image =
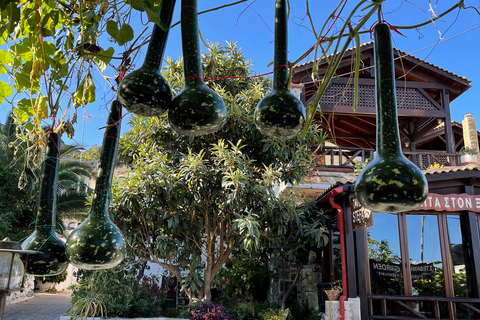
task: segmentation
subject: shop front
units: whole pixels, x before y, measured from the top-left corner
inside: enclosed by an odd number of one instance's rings
[[[425,174],[429,183],[429,194],[424,204],[414,211],[394,213],[370,212],[359,206],[354,196],[354,183],[348,183],[332,188],[319,197],[318,204],[327,212],[333,213],[332,225],[338,225],[343,219],[344,228],[331,233],[332,243],[339,243],[338,236],[343,238],[343,249],[338,251],[338,246],[331,246],[328,253],[330,263],[327,262],[325,279],[340,280],[346,284],[345,300],[359,297],[361,306],[361,319],[480,319],[480,239],[479,234],[480,208],[480,168],[477,164],[463,167],[453,167],[426,170]],[[343,262],[341,268],[328,268],[335,265],[339,261]],[[337,270],[345,270],[342,277]]]

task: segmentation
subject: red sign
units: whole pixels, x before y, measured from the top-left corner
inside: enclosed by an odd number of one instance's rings
[[[424,210],[447,211],[465,211],[480,212],[480,195],[456,194],[439,194],[429,193],[424,203],[419,207],[413,210]]]

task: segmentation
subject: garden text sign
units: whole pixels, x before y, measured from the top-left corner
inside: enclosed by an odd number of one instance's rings
[[[456,194],[439,194],[429,193],[424,203],[419,207],[413,210],[424,210],[447,211],[465,211],[480,212],[480,195]]]
[[[400,279],[403,278],[403,273],[402,268],[400,263],[387,262],[383,261],[377,261],[373,259],[369,259],[370,269],[370,273],[373,277],[380,278]],[[411,263],[410,266],[411,278],[414,280],[425,279],[429,279],[437,271],[433,263]]]

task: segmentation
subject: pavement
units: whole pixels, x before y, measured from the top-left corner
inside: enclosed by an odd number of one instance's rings
[[[71,298],[70,294],[61,293],[53,294],[37,293],[35,296],[27,299],[11,303],[6,305],[3,320],[71,320],[71,316],[63,316],[66,311],[71,307]],[[135,320],[184,320],[186,319],[164,318],[135,318]],[[110,318],[110,320],[129,320],[124,318]],[[105,320],[100,318],[94,317],[96,318],[88,318],[88,320]]]
[[[33,297],[6,305],[3,320],[57,320],[71,307],[71,298],[70,294],[61,293],[51,294],[38,293]]]

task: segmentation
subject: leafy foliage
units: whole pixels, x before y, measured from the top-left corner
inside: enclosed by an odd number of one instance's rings
[[[226,262],[224,267],[220,269],[215,278],[215,282],[219,295],[218,299],[227,303],[237,303],[240,301],[265,301],[266,299],[269,281],[271,274],[267,266],[266,255],[257,255],[253,256],[245,251],[239,254],[234,254]]]
[[[108,88],[103,97],[111,98],[115,93],[116,83],[112,80],[130,69],[139,52],[149,40],[142,22],[153,22],[164,28],[168,27],[156,14],[161,1],[151,0],[102,1],[96,0],[67,1],[47,0],[43,1],[3,0],[0,4],[0,75],[7,75],[0,80],[0,103],[6,102],[12,107],[15,121],[25,128],[25,133],[18,136],[25,140],[29,140],[42,147],[41,142],[44,134],[40,126],[51,117],[58,120],[55,130],[73,138],[78,109],[99,100],[97,91]],[[309,17],[303,26],[313,31],[309,43],[322,43],[313,52],[315,61],[334,53],[318,90],[317,98],[308,105],[308,125],[313,118],[320,100],[346,51],[354,41],[359,49],[360,35],[368,32],[368,27],[375,19],[375,13],[380,14],[384,0],[362,0],[348,12],[342,12],[347,0],[339,0],[335,8],[324,21],[319,21],[312,16],[307,1],[305,15]],[[431,12],[432,16],[426,21],[416,25],[394,26],[397,30],[414,29],[444,18],[456,9],[475,10],[478,14],[478,7],[467,6],[460,0],[442,13],[426,5],[422,10]],[[230,2],[205,11],[211,12],[248,1],[242,0]],[[359,80],[360,59],[358,55],[355,64],[355,80]],[[316,46],[293,61],[293,65],[300,63]],[[242,66],[238,65],[230,75],[242,76]],[[324,37],[333,26],[339,31],[334,36]],[[215,59],[207,62],[209,68],[217,69]],[[142,23],[132,23],[138,15]],[[231,83],[236,80],[224,80]]]
[[[17,138],[18,129],[14,122],[13,117],[9,116],[0,134],[0,180],[4,182],[0,186],[0,217],[0,236],[4,237],[8,235],[13,240],[19,241],[32,232],[36,216],[38,197],[38,188],[35,188],[37,181],[42,178],[39,173],[43,158],[40,153],[30,153],[26,150],[35,148],[34,143]],[[86,190],[78,188],[79,180],[90,176],[92,170],[91,166],[80,162],[60,160],[57,190],[57,228],[61,232],[63,231],[62,218],[73,218],[81,220],[85,214],[86,206]],[[63,145],[59,148],[61,157],[67,157],[77,149],[73,146]]]
[[[121,266],[113,269],[93,271],[89,271],[81,270],[77,271],[78,284],[71,287],[73,289],[72,298],[72,308],[69,313],[78,316],[108,315],[108,317],[127,317],[125,318],[157,316],[160,314],[160,308],[162,301],[162,293],[158,284],[158,279],[154,276],[144,276],[140,279],[137,279],[136,272],[136,268],[127,268],[123,263]]]
[[[256,104],[270,89],[270,82],[262,77],[237,80],[226,79],[206,82],[219,93],[225,101],[229,112],[228,120],[222,130],[214,134],[194,138],[177,135],[169,126],[165,116],[152,118],[134,117],[131,121],[131,130],[125,134],[120,146],[120,155],[128,162],[132,169],[127,177],[118,180],[114,187],[112,202],[119,226],[127,237],[134,254],[146,260],[158,263],[178,278],[192,299],[197,293],[208,300],[214,276],[235,248],[243,248],[251,251],[260,248],[260,239],[266,232],[281,236],[288,232],[288,222],[298,218],[297,205],[294,197],[277,196],[274,188],[281,183],[290,183],[294,185],[313,168],[314,153],[310,150],[310,142],[318,139],[317,133],[312,130],[306,140],[276,141],[267,138],[257,131],[253,122],[253,112]],[[209,49],[203,56],[203,65],[206,79],[232,74],[251,74],[251,64],[233,42],[226,45],[210,44]],[[181,75],[182,61],[168,60],[164,73],[175,91],[184,86]],[[183,270],[188,271],[186,277],[180,276]]]
[[[378,261],[397,263],[401,262],[401,258],[395,253],[393,247],[392,249],[390,245],[386,239],[383,239],[379,241],[372,238],[368,236],[369,258]]]

